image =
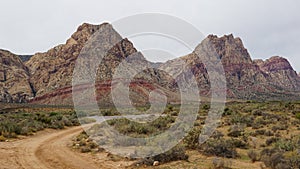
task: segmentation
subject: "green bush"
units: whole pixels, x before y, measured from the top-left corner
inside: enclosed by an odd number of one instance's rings
[[[300,120],[300,112],[299,112],[295,114],[295,117]]]
[[[162,116],[153,121],[149,123],[138,123],[130,120],[125,118],[119,119],[108,120],[107,123],[112,126],[121,133],[126,135],[128,134],[134,136],[138,136],[155,135],[160,133],[169,128],[171,124],[175,122],[175,118],[169,115],[165,116]]]
[[[1,135],[8,138],[13,138],[17,136],[18,135],[29,135],[33,133],[34,132],[39,131],[45,128],[49,128],[60,129],[64,128],[64,126],[70,126],[79,125],[79,123],[75,112],[73,111],[69,111],[71,112],[60,112],[62,113],[54,112],[33,112],[27,113],[29,112],[9,112],[1,114],[0,115],[0,135]]]
[[[286,151],[293,151],[295,148],[295,146],[292,140],[283,139],[279,139],[275,144],[275,147],[279,149],[279,150]]]
[[[6,141],[6,138],[4,136],[0,135],[0,142],[2,142]]]

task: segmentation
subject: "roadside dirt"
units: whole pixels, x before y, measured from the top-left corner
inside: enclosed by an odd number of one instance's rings
[[[13,141],[7,142],[0,142],[0,169],[122,169],[132,164],[134,161],[123,160],[117,161],[110,159],[107,153],[98,153],[94,154],[86,153],[80,153],[71,149],[69,145],[73,144],[71,140],[83,130],[81,126],[79,127],[74,127],[61,130],[52,130],[48,129],[37,133],[36,135]],[[156,167],[157,168],[196,168],[203,169],[211,167],[211,163],[212,159],[199,155],[194,152],[189,152],[190,157],[189,162],[183,161],[179,161],[173,162]],[[230,160],[232,168],[245,168],[249,169],[260,168],[261,162],[254,163],[244,162],[237,160]],[[145,167],[149,169],[154,167]]]
[[[109,161],[106,153],[102,153],[95,155],[89,154],[85,154],[74,151],[68,146],[71,142],[72,138],[84,130],[80,127],[73,127],[68,129],[60,130],[47,130],[40,132],[33,136],[18,140],[9,142],[0,142],[0,168],[3,169],[97,169],[101,168],[101,169],[124,168],[124,166],[129,165],[128,162],[115,162]]]

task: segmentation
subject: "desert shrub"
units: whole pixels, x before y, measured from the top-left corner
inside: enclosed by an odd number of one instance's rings
[[[149,125],[153,126],[158,129],[163,129],[168,128],[170,124],[175,122],[175,118],[169,115],[167,116],[161,117],[157,119],[150,123],[152,124]]]
[[[178,116],[179,112],[177,111],[173,111],[169,114],[172,116]]]
[[[278,130],[287,130],[288,128],[288,126],[289,125],[280,123],[272,127],[272,131],[276,132]]]
[[[226,161],[225,159],[219,158],[213,158],[212,161],[212,169],[230,169],[232,164],[230,161]]]
[[[28,126],[24,126],[23,128],[22,126],[21,133],[19,134],[23,135],[27,135],[31,134],[31,131],[29,127]]]
[[[285,158],[287,166],[290,166],[288,167],[295,169],[293,168],[297,169],[295,168],[300,168],[300,156],[298,152],[295,152],[291,154],[286,156]]]
[[[253,121],[256,119],[252,116],[243,116],[242,119],[242,123],[246,124],[247,127],[252,127],[253,123]]]
[[[161,163],[165,163],[173,161],[184,160],[188,160],[188,156],[185,152],[185,150],[184,146],[180,145],[178,145],[176,146],[170,150],[164,153],[151,157],[146,158],[139,160],[136,164],[142,165],[146,165],[151,166],[153,165],[154,161],[159,161]]]
[[[293,110],[295,108],[295,104],[294,104],[290,102],[289,102],[285,104],[285,108],[287,108],[289,110]]]
[[[166,111],[170,112],[174,110],[174,107],[170,104],[168,104],[166,109],[168,109]]]
[[[79,123],[75,112],[74,111],[66,112],[29,112],[31,113],[19,111],[21,112],[8,112],[4,114],[0,114],[0,135],[2,135],[8,138],[16,137],[18,135],[29,135],[33,133],[34,132],[39,131],[45,128],[49,128],[60,129],[64,128],[65,125],[70,126],[79,125]]]
[[[274,143],[278,141],[280,139],[277,137],[272,137],[266,140],[266,145],[269,146]]]
[[[274,133],[272,131],[268,130],[266,130],[264,134],[266,136],[274,136]]]
[[[295,169],[300,167],[300,156],[296,153],[293,154],[289,156],[285,155],[281,150],[275,148],[273,149],[264,149],[261,153],[261,158],[265,165],[270,168],[273,169]]]
[[[0,124],[0,134],[4,136],[5,137],[9,138],[13,138],[16,137],[16,134],[21,134],[22,129],[21,126],[18,125],[11,121],[7,120],[3,121],[1,121]]]
[[[229,109],[231,108],[226,107],[224,110],[223,116],[228,116],[233,114],[234,113],[233,110]]]
[[[279,139],[275,144],[275,147],[279,149],[279,150],[286,151],[293,151],[295,148],[295,146],[292,140],[283,139]]]
[[[262,125],[255,122],[252,124],[252,129],[257,130],[255,129],[259,129],[263,127]]]
[[[284,158],[283,153],[276,149],[264,149],[261,153],[261,159],[267,167],[269,167],[273,169],[277,169],[277,167],[279,164],[284,162]]]
[[[105,110],[101,110],[101,114],[104,116],[114,116],[119,115],[121,114],[117,111],[112,109],[103,109]]]
[[[252,115],[257,116],[262,116],[263,112],[261,110],[257,109],[252,111]]]
[[[175,120],[175,118],[173,116],[167,115],[168,116],[164,116],[160,117],[153,121],[149,123],[139,123],[132,121],[131,121],[128,119],[123,118],[119,119],[108,120],[107,123],[112,126],[121,133],[124,134],[134,136],[142,136],[140,137],[147,135],[154,135],[158,134],[162,132],[166,129],[170,127],[170,126]]]
[[[218,158],[214,158],[212,161],[213,169],[224,169],[225,167],[225,160],[223,159]]]
[[[65,126],[73,126],[73,123],[69,120],[71,119],[69,119],[65,116],[63,116],[63,118],[61,120]]]
[[[260,160],[259,155],[258,153],[253,150],[251,150],[247,152],[248,157],[250,158],[253,163]]]
[[[78,135],[77,135],[75,139],[73,139],[73,148],[78,149],[81,151],[79,152],[85,153],[93,151],[95,151],[96,148],[96,151],[99,151],[101,148],[90,138],[89,137],[85,131],[84,131],[82,132]]]
[[[243,119],[242,120],[242,115],[239,113],[236,112],[234,113],[230,116],[231,120],[231,124],[237,124],[242,123]]]
[[[4,136],[0,135],[0,142],[2,142],[6,141],[6,138]]]
[[[49,125],[49,128],[56,129],[63,129],[64,127],[64,123],[61,121],[55,121],[51,122],[51,125]]]
[[[205,103],[202,107],[203,110],[209,110],[210,109],[210,105],[206,104]]]
[[[201,132],[201,129],[199,128],[194,127],[183,140],[184,145],[188,148],[191,149],[196,149],[199,145],[199,136]]]
[[[291,124],[294,126],[299,126],[300,124],[300,120],[298,119],[294,119],[296,120],[291,120]]]
[[[299,112],[295,114],[295,117],[300,120],[300,112]]]
[[[238,157],[237,151],[236,151],[234,146],[232,142],[230,140],[226,140],[221,139],[217,140],[209,140],[205,143],[201,145],[200,151],[203,151],[204,154],[210,156],[215,156],[227,158],[234,158]]]
[[[52,117],[52,116],[56,116],[60,113],[54,112],[50,112],[49,116]]]
[[[229,140],[234,147],[236,148],[247,149],[248,147],[247,143],[246,143],[243,141],[239,139],[233,139],[233,138]]]
[[[253,121],[255,122],[251,124],[255,124],[260,126],[264,126],[268,124],[268,123],[267,119],[261,118],[263,117],[259,117],[255,119],[257,120]]]
[[[220,139],[225,135],[223,133],[217,130],[215,131],[214,132],[211,137],[212,138],[216,139]]]
[[[258,135],[264,135],[266,131],[265,129],[260,129],[262,130],[256,130],[255,133],[256,137]]]
[[[272,154],[270,157],[264,158],[263,162],[267,165],[266,166],[276,169],[279,168],[280,165],[282,168],[284,161],[283,162],[284,157],[283,154],[278,152],[279,153]]]
[[[234,125],[230,127],[229,131],[228,136],[233,137],[237,137],[242,136],[244,131],[244,127],[240,125]]]

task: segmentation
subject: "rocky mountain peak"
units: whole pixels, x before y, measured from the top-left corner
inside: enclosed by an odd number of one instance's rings
[[[101,29],[113,29],[111,25],[108,23],[104,23],[99,25],[95,25],[86,23],[84,23],[78,27],[76,31],[72,34],[70,39],[67,40],[66,44],[69,45],[78,44],[82,44],[86,43],[89,38],[97,31]]]
[[[18,56],[8,51],[4,50],[0,50],[0,102],[24,102],[34,95],[34,92],[29,81],[29,73],[27,67],[26,67]]]
[[[261,62],[259,63],[261,64],[258,64],[261,70],[269,72],[283,70],[289,70],[294,71],[288,60],[282,57],[278,56],[274,56],[270,58],[265,61]]]
[[[219,56],[224,64],[241,63],[241,62],[246,63],[251,63],[252,61],[250,55],[244,45],[241,39],[240,38],[236,38],[232,35],[234,34],[230,34],[222,37],[219,37],[215,35],[210,35],[203,41],[206,41],[215,48],[216,51]]]
[[[2,66],[14,66],[19,67],[25,69],[27,68],[23,65],[22,61],[17,55],[13,54],[10,52],[6,50],[1,50],[0,48],[0,63],[4,65]]]

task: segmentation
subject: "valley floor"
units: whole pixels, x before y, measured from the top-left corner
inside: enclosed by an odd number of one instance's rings
[[[70,146],[72,143],[72,138],[82,132],[82,128],[80,127],[73,127],[62,130],[56,130],[48,129],[37,133],[36,135],[17,140],[12,140],[8,142],[4,142],[0,143],[0,168],[7,169],[50,169],[54,168],[61,169],[94,169],[98,168],[105,169],[124,168],[131,165],[135,161],[112,161],[108,158],[107,153],[99,153],[93,154],[81,153],[73,150]],[[156,168],[210,168],[209,163],[211,162],[211,158],[201,156],[197,153],[189,152],[190,156],[189,162],[179,161],[173,162],[155,167]],[[231,161],[233,168],[239,168],[239,167],[252,169],[256,168],[260,168],[260,163],[253,163],[243,162],[236,160]],[[142,166],[139,168],[155,168],[153,167],[146,167]]]

